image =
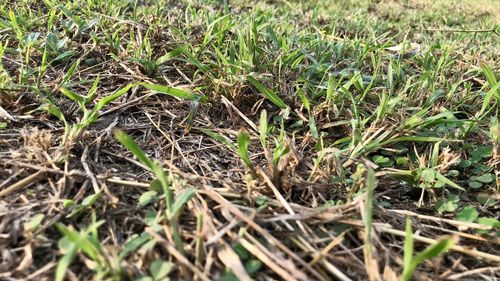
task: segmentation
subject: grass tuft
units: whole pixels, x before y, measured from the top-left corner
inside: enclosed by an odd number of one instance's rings
[[[334,280],[446,280],[498,278],[500,224],[498,214],[500,184],[499,63],[500,6],[496,0],[328,1],[246,1],[186,0],[180,1],[0,0],[0,249],[0,278],[16,280]]]

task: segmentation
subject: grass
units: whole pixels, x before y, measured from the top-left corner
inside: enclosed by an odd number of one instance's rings
[[[377,280],[491,280],[499,277],[500,129],[498,119],[500,94],[498,50],[500,46],[500,4],[493,0],[440,1],[416,0],[378,1],[180,1],[23,0],[0,2],[0,279],[11,280]]]

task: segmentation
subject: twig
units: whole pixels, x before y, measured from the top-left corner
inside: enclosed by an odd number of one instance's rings
[[[469,249],[465,247],[457,245],[453,245],[450,249],[454,251],[478,258],[480,258],[496,262],[500,262],[500,256],[478,251],[473,249]],[[402,237],[406,237],[406,232],[384,226],[376,225],[376,229],[383,232],[388,233]],[[429,244],[434,244],[438,242],[437,240],[413,234],[412,236],[414,240],[422,242]]]
[[[237,217],[243,221],[256,231],[262,235],[262,237],[280,249],[305,268],[307,271],[320,280],[327,280],[319,274],[307,263],[295,253],[286,246],[279,240],[270,234],[263,228],[254,221],[244,214],[238,209],[231,204],[223,197],[218,193],[208,187],[205,187],[206,194],[212,199],[216,202],[220,204],[230,212]],[[293,269],[287,266],[288,271]]]
[[[34,272],[27,276],[25,280],[38,280],[38,278],[37,277],[46,272],[50,270],[58,264],[54,262],[51,262],[47,264]]]
[[[419,29],[417,30],[424,31],[435,31],[442,32],[461,33],[459,32],[468,33],[486,33],[491,32],[497,35],[499,35],[495,28],[487,29],[446,29],[432,28],[428,28],[426,29]]]
[[[242,238],[238,240],[245,249],[256,257],[270,268],[285,280],[298,280],[290,274],[289,275],[288,271],[278,266],[276,262],[275,262],[254,245],[245,239]]]
[[[165,247],[171,255],[175,257],[177,261],[183,265],[184,266],[190,269],[202,280],[206,281],[210,281],[210,279],[202,272],[195,266],[185,257],[172,245],[152,229],[148,227],[147,229],[146,227],[146,232],[150,234],[154,239]]]
[[[18,171],[10,176],[2,182],[0,184],[0,189],[7,185],[8,183],[16,178],[23,172],[24,172],[24,169],[22,169]]]
[[[43,172],[39,171],[19,181],[4,189],[0,191],[0,198],[4,197],[36,181],[41,174],[42,176]]]
[[[99,193],[100,191],[99,185],[95,176],[93,172],[91,171],[87,161],[87,158],[89,153],[88,146],[85,146],[84,151],[82,154],[81,159],[81,163],[87,175],[90,179],[94,190],[94,193]]]
[[[229,107],[237,113],[255,132],[258,132],[258,128],[257,128],[256,124],[247,117],[232,103],[228,100],[225,96],[221,95],[221,98],[224,104],[228,107]]]
[[[333,239],[332,240],[328,245],[319,251],[315,252],[313,256],[313,260],[309,263],[311,266],[323,259],[323,257],[327,256],[329,252],[331,252],[337,245],[341,244],[344,239],[345,233],[348,231],[343,231],[342,233]]]
[[[245,281],[252,281],[251,277],[247,273],[241,260],[235,252],[231,248],[228,243],[223,240],[219,240],[218,243],[220,247],[217,252],[219,258],[226,267],[231,269],[236,276],[238,280]],[[244,240],[243,238],[240,242],[243,244]],[[295,279],[286,279],[289,280],[297,280]]]
[[[37,165],[26,163],[18,161],[8,160],[1,160],[4,162],[1,164],[5,164],[20,167],[27,168],[43,172],[59,174],[63,174],[64,172],[59,169],[57,169],[49,168]]]
[[[455,274],[447,276],[442,276],[446,278],[446,279],[455,280],[461,280],[463,277],[471,275],[479,274],[485,272],[490,272],[494,273],[496,272],[500,272],[500,267],[482,267],[484,268],[479,268],[460,273]]]
[[[475,240],[484,242],[488,243],[492,243],[500,245],[500,238],[494,238],[490,240],[477,235],[470,234],[462,232],[451,230],[444,228],[425,224],[421,226],[425,228],[433,229],[448,233],[462,237]]]
[[[151,184],[145,183],[134,181],[129,181],[117,178],[107,178],[106,181],[107,182],[120,185],[134,187],[141,189],[149,189]]]
[[[322,258],[319,263],[321,263],[325,269],[335,276],[338,280],[345,281],[352,281],[352,279],[351,279],[347,276],[340,270],[326,259]],[[318,250],[315,248],[302,237],[298,235],[297,239],[292,237],[291,239],[295,244],[303,250],[311,253],[314,258],[315,254]]]
[[[291,215],[295,215],[295,213],[294,211],[285,199],[277,189],[268,176],[261,170],[259,170],[259,173],[263,178],[267,184],[271,189],[278,200],[282,205]]]
[[[13,121],[15,121],[15,118],[11,115],[1,106],[0,107],[0,116],[4,117],[6,119]]]
[[[146,112],[144,112],[144,113],[151,123],[171,144],[177,151],[181,157],[184,161],[184,162],[190,169],[193,173],[193,174],[197,174],[196,170],[194,169],[190,163],[190,162],[185,156],[182,149],[178,143],[179,142],[174,139],[174,135],[170,134],[170,136],[163,130],[161,128],[159,124],[159,120],[158,123],[154,122],[151,116],[151,115]]]
[[[261,170],[259,168],[259,174],[263,177],[267,184],[272,190],[278,200],[289,213],[291,215],[295,215],[296,213],[295,212],[276,187],[272,182],[270,178]],[[307,230],[306,232],[304,225],[300,222],[302,221],[296,221],[297,224],[304,234],[307,234]]]
[[[387,211],[405,215],[417,217],[421,219],[429,220],[437,222],[442,222],[450,224],[459,227],[465,227],[479,229],[488,230],[492,229],[492,227],[479,224],[476,223],[464,222],[453,220],[430,216],[418,214],[410,211],[402,210],[398,210],[392,209],[394,210],[387,210]]]

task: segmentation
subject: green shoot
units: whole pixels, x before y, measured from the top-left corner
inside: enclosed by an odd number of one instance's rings
[[[440,240],[415,256],[413,256],[413,237],[411,225],[411,220],[407,217],[406,228],[406,234],[404,246],[404,270],[402,276],[402,280],[409,281],[417,268],[423,261],[431,259],[439,256],[447,252],[454,244],[454,240],[451,238],[445,238]]]

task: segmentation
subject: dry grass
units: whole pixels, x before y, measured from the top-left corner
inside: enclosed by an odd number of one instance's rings
[[[429,90],[424,83],[413,87],[411,95],[421,95],[421,100],[406,96],[401,107],[387,113],[383,119],[355,125],[364,127],[358,132],[351,120],[377,114],[380,102],[377,95],[385,94],[392,84],[386,84],[388,75],[380,75],[381,84],[371,89],[366,101],[353,108],[348,97],[337,93],[333,104],[312,101],[315,87],[304,88],[313,105],[310,112],[296,93],[301,75],[317,67],[314,56],[322,56],[312,51],[296,70],[286,65],[294,63],[280,51],[264,53],[252,71],[274,88],[291,108],[289,118],[279,119],[287,113],[278,109],[245,80],[244,62],[230,71],[220,64],[205,72],[184,54],[181,59],[169,60],[151,75],[145,65],[131,59],[136,49],[147,49],[145,37],[150,41],[153,59],[188,43],[199,47],[208,31],[205,22],[208,13],[223,10],[218,4],[204,5],[195,1],[191,7],[198,13],[187,27],[180,17],[188,8],[186,4],[170,3],[163,19],[155,18],[154,10],[141,12],[143,17],[127,19],[101,15],[96,34],[100,36],[99,44],[85,33],[68,37],[75,55],[71,59],[49,65],[43,76],[30,75],[23,81],[23,71],[34,70],[43,59],[40,47],[30,50],[27,64],[19,59],[14,30],[0,30],[0,43],[10,48],[1,58],[3,77],[9,77],[0,90],[0,121],[9,125],[0,131],[0,280],[52,280],[65,248],[57,246],[63,236],[55,226],[60,223],[82,231],[92,225],[92,215],[104,223],[98,228],[99,260],[80,251],[66,273],[66,280],[134,280],[147,274],[152,261],[159,260],[174,262],[170,280],[399,280],[404,266],[405,219],[411,217],[416,254],[446,236],[456,241],[447,254],[420,264],[414,280],[494,280],[500,277],[500,242],[497,228],[480,223],[459,221],[452,213],[437,214],[432,197],[446,198],[449,194],[446,188],[428,190],[422,207],[415,206],[422,192],[417,183],[413,186],[396,173],[401,166],[384,167],[364,150],[387,131],[391,140],[427,132],[427,125],[399,131],[398,123],[406,122],[413,114],[405,108],[426,108]],[[467,67],[489,63],[498,75],[498,60],[492,55],[493,39],[479,33],[480,56],[468,57],[465,40],[457,41],[457,49],[452,49],[450,61],[439,62],[446,50],[435,50],[430,72],[435,71],[436,82],[446,88],[462,78],[469,85],[459,85],[459,91],[470,104],[441,97],[429,106],[430,116],[438,115],[444,107],[463,112],[471,121],[483,102],[473,96],[489,87],[481,72],[467,72]],[[73,62],[82,61],[68,82],[72,90],[83,95],[89,92],[95,79],[100,78],[96,101],[131,83],[148,82],[205,94],[210,101],[199,104],[155,93],[142,87],[134,87],[102,109],[96,121],[67,143],[61,145],[66,136],[63,122],[37,107],[51,100],[73,125],[81,120],[81,108],[57,91]],[[142,206],[137,201],[149,190],[155,177],[147,167],[113,138],[114,129],[126,131],[149,157],[157,160],[172,176],[172,189],[177,196],[190,187],[196,190],[195,196],[187,202],[179,219],[183,248],[179,249],[165,212],[165,199]],[[447,143],[451,148],[440,151],[438,171],[446,175],[470,151],[459,146],[466,141],[478,146],[492,143],[485,133],[491,118],[498,118],[498,102],[492,100],[479,128],[462,139]],[[355,63],[361,45],[348,36],[357,33],[364,17],[354,16],[331,38],[317,36],[322,44],[343,44],[345,58],[332,58],[332,75]],[[433,12],[424,1],[382,1],[366,11],[387,21],[389,34],[399,23],[395,19]],[[289,150],[273,166],[271,153],[279,144],[272,143],[264,149],[259,142],[259,116],[263,109],[269,113],[270,135],[277,136],[282,121],[286,132],[283,142]],[[426,143],[403,140],[383,146],[384,151],[414,150],[424,163],[416,161],[407,168],[429,167],[432,156]],[[238,151],[207,135],[207,130],[225,137],[234,144],[243,130],[250,135],[250,156],[255,172],[244,165]],[[483,205],[474,201],[478,193],[496,194],[492,185],[480,190],[468,190],[460,199],[477,207],[482,217],[498,218],[498,203]],[[312,48],[314,26],[326,32],[330,27],[305,17],[295,24],[306,27],[304,39],[291,42],[305,49]],[[466,15],[467,20],[482,13],[498,22],[497,3],[488,1],[493,10],[483,6]],[[147,234],[148,242],[121,257],[126,241]],[[423,75],[425,65],[410,59],[405,66],[417,82]],[[378,79],[376,65],[370,63],[372,56],[363,61],[360,69]],[[250,5],[241,5],[231,11],[237,21],[253,18],[244,12]],[[201,62],[209,66],[213,49],[211,44],[205,54],[202,49],[194,50]],[[327,137],[315,138],[309,129],[310,116],[314,117],[319,131],[328,133]],[[431,30],[411,34],[423,45],[435,36]],[[358,134],[360,142],[346,150],[342,138]],[[122,45],[113,47],[106,39],[116,30]],[[295,2],[266,6],[267,10],[289,9]],[[101,194],[97,201],[87,206],[81,202],[92,194]],[[30,9],[26,1],[16,4],[16,12],[21,14]],[[106,264],[106,275],[97,276],[98,260]],[[385,56],[379,67],[386,74],[391,63]],[[292,25],[292,16],[280,10],[278,14]],[[394,97],[405,88],[402,82],[394,88]],[[198,110],[191,125],[188,117],[196,105]],[[45,27],[43,17],[28,19]],[[377,182],[372,184],[367,180],[373,169]],[[3,5],[1,20],[6,20],[7,5]],[[324,81],[318,78],[319,89],[325,90]],[[361,44],[376,46],[366,37]],[[314,11],[305,2],[300,9]],[[468,11],[476,5],[471,2],[463,10]],[[459,40],[448,34],[442,40]],[[457,175],[456,180],[466,184],[467,180]],[[336,182],[332,179],[343,177],[349,181]],[[226,36],[233,36],[238,30],[233,28]],[[277,25],[285,35],[288,27]],[[32,220],[43,213],[39,224]],[[68,207],[69,199],[78,207]],[[454,65],[465,64],[463,71]],[[226,44],[221,38],[220,48]]]

